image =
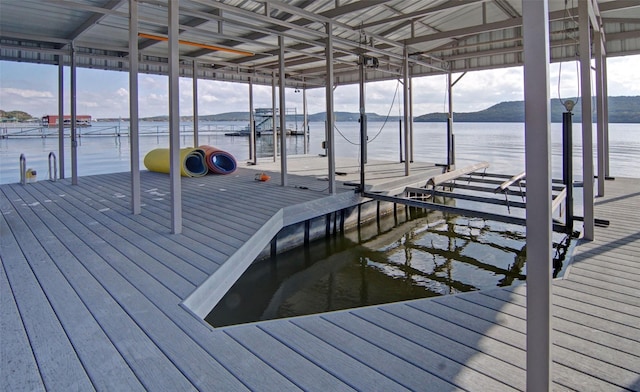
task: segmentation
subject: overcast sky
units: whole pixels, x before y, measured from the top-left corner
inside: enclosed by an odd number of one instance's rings
[[[47,114],[57,114],[57,66],[0,61],[0,109],[7,111],[20,110],[37,117]],[[522,67],[497,70],[468,72],[454,87],[454,111],[467,112],[481,110],[503,101],[523,100],[523,76]],[[88,114],[94,118],[117,117],[128,118],[128,74],[120,72],[77,68],[77,84],[78,114]],[[237,111],[248,111],[248,85],[204,80],[198,82],[199,108],[200,115]],[[640,94],[640,55],[608,59],[609,96],[635,96]],[[414,78],[414,115],[446,111],[446,80],[444,76]],[[168,82],[167,77],[139,74],[140,117],[147,117],[168,114]],[[366,105],[367,111],[385,115],[390,111],[392,115],[400,115],[402,98],[401,86],[393,106],[392,102],[397,85],[396,81],[367,83],[366,92],[367,100]],[[358,85],[338,87],[334,95],[334,110],[339,111],[358,112]],[[576,62],[561,64],[560,93],[562,99],[578,94],[578,87]],[[187,116],[192,115],[192,81],[184,78],[180,80],[180,114]],[[307,92],[309,113],[325,112],[324,96],[325,91],[321,87]],[[254,107],[271,107],[271,86],[254,86]],[[302,94],[286,89],[287,108],[297,108],[298,113],[302,113]],[[558,98],[558,64],[552,64],[550,70],[550,93],[552,98]],[[70,80],[65,74],[65,84]],[[66,105],[65,114],[69,111]]]

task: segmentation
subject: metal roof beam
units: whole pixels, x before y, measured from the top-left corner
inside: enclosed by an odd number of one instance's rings
[[[106,16],[106,13],[98,12],[100,13],[94,13],[94,15],[89,18],[79,26],[70,34],[66,37],[70,42],[78,38],[79,36],[101,20]],[[102,8],[110,11],[121,6],[127,0],[109,0]]]
[[[451,0],[443,4],[429,8],[423,9],[409,13],[372,22],[366,23],[353,29],[362,29],[392,22],[407,20],[426,16],[430,14],[442,11],[449,11],[472,4],[487,0]]]

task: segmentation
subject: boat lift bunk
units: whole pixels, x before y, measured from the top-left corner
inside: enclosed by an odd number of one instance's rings
[[[440,211],[469,217],[473,217],[526,226],[526,173],[522,172],[514,175],[486,173],[490,163],[483,162],[440,174],[429,178],[423,186],[406,187],[401,195],[388,195],[372,192],[364,192],[363,196],[382,201],[390,202],[417,208]],[[552,213],[555,217],[553,225],[553,231],[571,233],[573,217],[568,215],[562,207],[567,198],[567,190],[561,180],[552,180]],[[463,206],[454,206],[441,202],[446,199],[462,201]]]

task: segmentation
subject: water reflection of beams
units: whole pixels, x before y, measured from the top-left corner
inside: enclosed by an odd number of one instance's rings
[[[514,271],[510,269],[506,269],[482,262],[472,257],[456,253],[453,258],[450,251],[436,248],[431,248],[419,245],[414,245],[412,248],[419,251],[427,253],[432,253],[440,256],[445,259],[449,260],[453,259],[461,262],[475,266],[486,271],[492,272],[499,275],[512,275],[519,279],[523,280],[527,277],[520,273],[518,268]]]
[[[431,227],[426,230],[418,234],[426,233],[433,234],[440,236],[447,237],[455,243],[457,239],[466,241],[465,243],[454,248],[456,250],[463,250],[469,243],[473,243],[483,245],[509,253],[520,253],[524,251],[524,248],[518,249],[489,242],[482,241],[474,235],[470,234],[462,234],[461,232],[454,229],[449,229],[446,231],[438,230]],[[408,245],[414,243],[416,239],[421,239],[422,235],[410,237],[408,236],[404,236],[405,240],[403,244],[401,241],[396,241],[387,247],[384,252],[388,254],[398,249],[399,247]],[[502,235],[509,232],[493,231],[486,228],[486,231]],[[513,233],[513,239],[522,241],[523,237],[517,237]],[[482,235],[484,234],[484,230],[487,226],[484,228],[475,228],[480,230]],[[460,225],[456,225],[456,227],[461,227]],[[453,251],[451,247],[449,251]],[[364,246],[369,245],[365,243]],[[414,241],[409,241],[413,239]]]
[[[413,275],[414,275],[429,279],[446,285],[460,292],[465,292],[475,290],[477,290],[475,286],[466,284],[455,280],[450,277],[444,277],[417,269],[406,264],[400,264],[389,262],[385,255],[366,249],[368,250],[363,250],[363,254],[365,254],[368,259],[378,264],[388,266],[399,269],[406,274],[409,279]]]

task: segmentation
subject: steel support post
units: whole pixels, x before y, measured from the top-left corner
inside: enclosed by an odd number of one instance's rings
[[[139,114],[138,79],[138,4],[137,0],[129,0],[129,106],[129,115],[130,119],[129,128],[131,191],[131,206],[133,214],[141,214],[141,187],[139,149]]]
[[[249,77],[249,132],[249,157],[252,163],[255,165],[257,164],[256,135],[255,119],[254,108],[254,98],[253,94],[254,90],[253,87],[253,77]]]
[[[75,57],[75,46],[73,42],[71,45],[70,78],[70,130],[71,154],[71,165],[72,185],[78,185],[78,173],[77,150],[78,147],[76,130],[77,126],[77,83]],[[59,119],[59,121],[64,121],[64,119]]]
[[[603,61],[603,43],[601,31],[594,31],[594,38],[595,76],[596,110],[597,116],[596,120],[597,160],[597,196],[602,198],[605,194],[605,151],[604,108],[603,69],[602,63]]]
[[[552,242],[551,156],[550,122],[548,5],[547,0],[539,1],[523,0],[524,72],[525,116],[525,159],[527,178],[526,219],[527,279],[527,331],[526,342],[527,374],[526,387],[527,391],[549,391],[551,387],[551,288]]]
[[[199,116],[198,93],[198,82],[197,63],[194,59],[192,64],[193,72],[193,78],[192,82],[193,94],[193,146],[194,148],[199,146]]]
[[[592,96],[590,78],[591,74],[590,35],[589,8],[591,5],[591,1],[579,1],[578,6],[579,36],[581,101],[582,117],[582,156],[583,178],[583,205],[584,227],[584,240],[593,240],[595,227],[594,210],[594,189],[593,185],[594,173],[592,129]]]
[[[179,102],[179,44],[178,40],[179,30],[179,0],[175,0],[168,3],[169,21],[169,129],[170,153],[170,185],[172,201],[171,208],[171,232],[179,235],[182,231],[182,200],[180,155],[180,142],[179,133],[180,129]]]
[[[59,163],[59,179],[65,179],[65,162],[64,133],[64,62],[64,56],[61,54],[57,55],[58,65],[58,139],[58,145],[59,155],[58,159]]]
[[[333,45],[332,26],[332,22],[327,22],[326,27],[327,39],[325,48],[326,66],[326,131],[326,148],[328,163],[328,180],[329,178],[328,190],[329,194],[336,194],[335,183],[335,164],[334,121],[334,91],[333,87],[334,83]]]
[[[563,115],[563,163],[563,182],[566,188],[566,219],[567,233],[572,233],[573,229],[574,216],[573,209],[573,154],[572,119],[573,114],[569,112],[564,112]]]
[[[360,191],[364,193],[365,187],[365,166],[367,159],[367,122],[365,105],[366,107],[365,86],[365,64],[364,56],[360,55],[359,74],[359,100],[360,122]]]
[[[410,151],[409,128],[409,71],[408,48],[405,44],[403,51],[403,105],[404,111],[403,115],[404,127],[404,172],[405,176],[410,176]]]
[[[308,114],[307,95],[306,86],[304,86],[302,91],[303,97],[303,138],[304,136],[303,145],[303,151],[305,155],[309,153],[309,133],[308,118]]]
[[[280,128],[280,145],[281,167],[281,186],[288,186],[287,169],[286,138],[286,111],[285,88],[286,75],[285,74],[285,47],[283,35],[278,37],[279,49],[279,102],[280,122],[279,120]],[[274,129],[274,141],[276,134]]]
[[[276,121],[277,117],[276,98],[276,72],[274,69],[272,72],[272,120],[273,142],[273,146],[274,150],[273,155],[273,162],[277,162],[278,150],[278,142],[276,128],[277,130],[277,125]]]

